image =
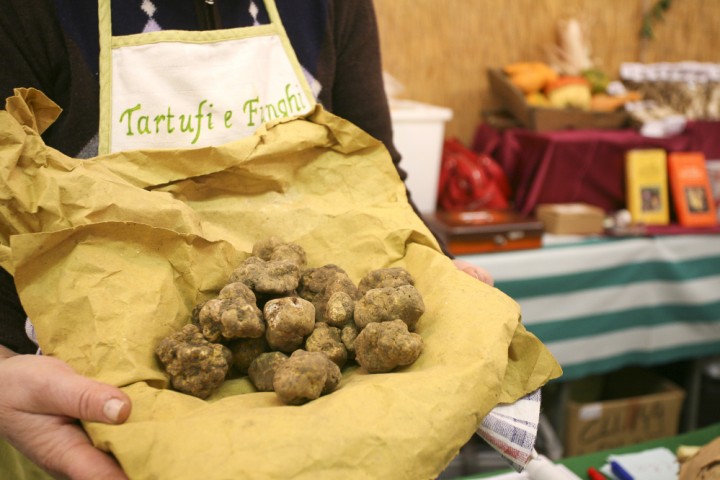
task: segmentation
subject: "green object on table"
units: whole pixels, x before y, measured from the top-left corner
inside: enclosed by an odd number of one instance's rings
[[[590,454],[566,458],[556,462],[564,465],[570,470],[581,478],[587,478],[587,468],[593,467],[599,470],[607,461],[609,455],[633,453],[664,446],[674,453],[680,445],[697,446],[702,446],[719,437],[720,437],[720,422],[709,426],[679,435],[611,449]],[[500,471],[465,477],[456,480],[466,480],[486,478],[512,471],[508,469]]]
[[[634,445],[625,446],[590,454],[564,459],[559,461],[582,478],[585,478],[588,467],[592,466],[598,469],[607,462],[607,457],[611,454],[617,454],[634,453],[653,448],[661,447],[665,447],[674,453],[679,445],[700,446],[705,445],[716,438],[720,437],[720,423],[700,429],[671,437],[649,441]]]

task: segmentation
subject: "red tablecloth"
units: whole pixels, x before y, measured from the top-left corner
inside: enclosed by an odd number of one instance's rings
[[[522,213],[531,214],[539,203],[551,203],[583,202],[598,206],[609,212],[625,208],[625,183],[624,160],[626,151],[636,148],[661,148],[667,151],[702,151],[708,159],[720,159],[720,121],[694,121],[688,123],[683,133],[668,138],[648,138],[631,129],[615,130],[577,130],[546,132],[536,132],[520,129],[496,130],[484,124],[478,127],[472,148],[479,152],[488,153],[502,165],[513,187],[515,207]]]

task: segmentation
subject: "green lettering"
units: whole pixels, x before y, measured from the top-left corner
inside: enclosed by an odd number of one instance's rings
[[[202,125],[202,119],[204,115],[202,112],[202,108],[205,103],[207,103],[207,100],[203,100],[199,103],[197,112],[195,116],[196,120],[197,118],[196,126],[197,124],[196,133],[191,143],[191,144],[195,144],[200,136]]]
[[[214,130],[213,119],[212,121],[213,116],[212,111],[211,111],[207,113],[208,123],[208,129],[212,130],[213,128]],[[212,109],[214,105],[213,104],[209,104],[209,108]]]
[[[194,130],[191,123],[192,119],[192,116],[183,114],[181,114],[180,117],[180,131],[183,132],[194,132]]]
[[[224,124],[225,128],[229,128],[228,129],[232,127],[232,123],[231,121],[233,113],[231,110],[227,110],[224,114]]]
[[[267,120],[271,120],[279,118],[278,112],[273,104],[268,104],[264,106],[264,109],[267,114]]]
[[[278,102],[277,107],[278,111],[280,112],[281,116],[285,117],[289,116],[289,114],[286,101],[285,99],[282,99]]]
[[[300,95],[292,94],[289,91],[292,85],[288,83],[285,88],[285,95],[291,112],[300,112],[300,105],[302,102]],[[294,106],[292,105],[294,101]]]
[[[155,132],[156,134],[160,132],[160,124],[167,119],[165,115],[157,115],[154,117],[155,127]]]
[[[126,136],[133,136],[134,134],[132,130],[132,114],[141,108],[141,104],[139,103],[134,107],[128,108],[121,114],[119,119],[119,123],[123,123],[123,118],[127,116],[127,131]]]
[[[165,133],[172,134],[176,129],[175,121],[176,115],[172,113],[172,107],[168,105],[166,114],[159,113],[153,116],[146,114],[141,114],[143,106],[139,103],[133,107],[125,109],[119,117],[119,124],[127,124],[126,136],[134,136],[135,134],[148,135]],[[210,131],[214,128],[212,109],[214,105],[205,99],[197,104],[196,114],[179,114],[180,131],[186,133],[194,133],[192,144],[198,143],[205,124]],[[224,118],[226,127],[230,128],[231,124],[232,111],[227,111]]]
[[[253,119],[253,115],[258,113],[257,106],[259,101],[258,96],[254,98],[246,101],[243,106],[243,112],[247,114],[248,118],[247,126],[255,126]],[[262,122],[262,117],[261,120]]]
[[[304,103],[303,98],[304,100],[304,96],[302,93],[302,89],[300,88],[297,89],[299,90],[298,95],[299,101],[302,109],[306,108],[306,106]]]
[[[175,115],[171,113],[171,108],[172,107],[168,106],[167,115],[167,131],[168,133],[172,133],[175,131],[175,127],[172,125],[172,121],[175,117]]]
[[[145,134],[151,134],[151,131],[149,126],[150,120],[149,116],[147,115],[143,115],[138,118],[137,126],[138,130],[138,133]]]

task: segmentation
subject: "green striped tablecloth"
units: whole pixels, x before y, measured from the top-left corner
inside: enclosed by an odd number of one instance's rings
[[[720,354],[720,234],[703,235],[675,235],[618,239],[604,238],[582,239],[565,243],[547,242],[542,249],[465,256],[459,257],[488,269],[493,275],[497,286],[521,305],[524,325],[547,345],[564,369],[563,381],[611,371],[627,365],[650,365]]]

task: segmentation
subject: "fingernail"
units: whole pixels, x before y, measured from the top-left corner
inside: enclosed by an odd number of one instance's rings
[[[111,398],[104,404],[103,409],[103,413],[107,419],[114,423],[117,423],[119,419],[120,413],[125,404],[120,400],[115,398]]]

